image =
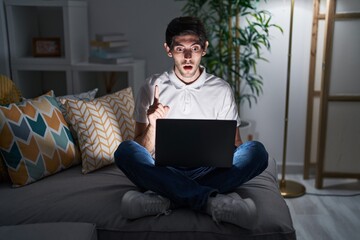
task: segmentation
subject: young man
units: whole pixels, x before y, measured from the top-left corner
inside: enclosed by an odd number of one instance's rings
[[[236,120],[239,126],[240,122],[232,90],[227,82],[206,72],[205,68],[200,65],[201,59],[206,53],[208,42],[203,24],[195,17],[180,17],[172,20],[167,27],[165,49],[168,56],[174,60],[174,67],[170,70],[163,73],[154,75],[149,78],[139,92],[134,113],[136,122],[135,135],[135,141],[126,141],[120,144],[115,153],[115,161],[117,165],[135,185],[145,192],[133,191],[126,192],[122,200],[122,213],[125,218],[133,219],[145,216],[167,213],[172,209],[179,207],[186,207],[207,213],[217,222],[228,222],[246,228],[252,228],[256,221],[256,207],[252,199],[242,199],[238,194],[233,192],[237,187],[261,173],[267,166],[268,155],[263,145],[255,141],[242,143],[237,127],[234,143],[237,148],[234,153],[233,166],[228,169],[221,169],[208,167],[192,168],[160,167],[155,166],[152,154],[155,147],[155,139],[156,119],[163,118],[221,119]]]

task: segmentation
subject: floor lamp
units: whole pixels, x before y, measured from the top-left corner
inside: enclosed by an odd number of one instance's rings
[[[305,194],[305,187],[301,184],[294,181],[289,180],[285,180],[286,161],[287,139],[288,114],[289,102],[290,77],[291,67],[291,59],[292,41],[293,19],[294,8],[294,4],[295,0],[291,0],[291,4],[290,27],[289,44],[288,57],[287,75],[286,92],[286,97],[285,112],[284,133],[283,152],[282,173],[282,177],[279,184],[281,195],[284,197],[299,197]]]

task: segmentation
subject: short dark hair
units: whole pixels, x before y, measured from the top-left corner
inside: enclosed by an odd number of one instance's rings
[[[173,47],[174,41],[173,41],[176,36],[190,35],[194,35],[198,36],[200,45],[203,49],[205,48],[205,44],[207,40],[206,31],[204,26],[200,19],[196,17],[189,16],[185,16],[183,17],[178,17],[172,20],[168,25],[166,31],[166,43],[169,47],[171,50]]]

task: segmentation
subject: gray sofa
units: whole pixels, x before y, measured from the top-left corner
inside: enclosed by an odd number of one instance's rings
[[[20,225],[0,226],[0,240],[97,240],[97,233],[95,224],[87,223],[63,222],[57,222],[55,223],[46,223],[24,224]]]
[[[8,229],[17,226],[21,230],[21,226],[30,226],[27,224],[45,224],[44,230],[48,229],[45,223],[59,223],[51,227],[62,227],[67,223],[86,223],[94,225],[96,229],[97,238],[101,240],[124,239],[188,239],[270,239],[296,239],[291,217],[287,206],[278,189],[276,169],[276,163],[274,159],[269,159],[269,166],[262,174],[238,188],[237,192],[243,197],[249,197],[253,199],[257,207],[259,216],[257,225],[251,231],[226,223],[216,224],[210,216],[185,209],[174,210],[170,215],[153,217],[146,217],[134,220],[127,220],[122,217],[120,211],[121,198],[126,191],[137,188],[129,180],[114,164],[85,175],[81,174],[81,165],[76,166],[23,187],[14,188],[8,183],[0,183],[0,239],[10,239],[4,235],[9,233]],[[73,226],[67,231],[77,233]],[[89,239],[94,239],[92,234]],[[87,230],[91,232],[91,227]]]

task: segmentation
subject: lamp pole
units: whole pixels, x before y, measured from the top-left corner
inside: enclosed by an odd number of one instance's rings
[[[282,169],[282,177],[279,184],[281,195],[284,197],[299,197],[305,194],[305,187],[301,184],[294,181],[289,180],[285,180],[286,164],[287,141],[288,119],[289,98],[290,86],[291,61],[292,42],[293,22],[294,6],[295,0],[291,0],[290,23],[289,37],[288,60],[287,71],[286,94],[285,112],[284,129],[283,154]]]

